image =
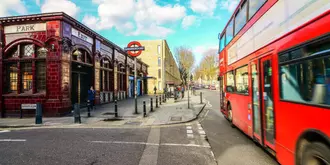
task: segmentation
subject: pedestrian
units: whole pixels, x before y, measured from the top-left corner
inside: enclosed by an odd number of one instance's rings
[[[92,85],[88,91],[88,99],[89,105],[91,109],[94,109],[94,105],[95,95],[95,89],[94,91],[93,87]]]
[[[156,94],[157,89],[155,85],[154,90],[154,94]]]
[[[183,100],[184,96],[185,89],[183,85],[181,89],[182,98]]]

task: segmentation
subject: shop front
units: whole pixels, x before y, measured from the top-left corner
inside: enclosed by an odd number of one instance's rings
[[[88,90],[92,87],[96,90],[95,102],[97,104],[113,102],[115,97],[120,97],[120,99],[125,99],[131,83],[128,77],[128,66],[130,65],[127,60],[127,54],[119,47],[64,13],[47,13],[34,15],[0,18],[0,66],[1,70],[0,81],[0,109],[2,117],[19,116],[22,104],[31,104],[42,103],[43,116],[61,116],[70,113],[74,104],[78,104],[82,107],[86,106]],[[24,111],[24,116],[33,116],[35,111]],[[140,61],[138,65],[146,65]]]

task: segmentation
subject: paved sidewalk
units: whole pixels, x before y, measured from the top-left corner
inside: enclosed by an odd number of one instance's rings
[[[43,117],[43,124],[35,125],[35,118],[25,118],[21,119],[17,118],[0,118],[0,128],[23,127],[46,126],[56,126],[54,127],[63,126],[72,126],[77,127],[81,126],[94,127],[120,126],[124,125],[128,126],[132,125],[136,126],[137,125],[153,125],[170,124],[183,122],[187,122],[191,120],[195,119],[198,114],[203,108],[204,104],[200,104],[200,96],[190,96],[190,109],[188,109],[187,92],[185,98],[176,100],[175,102],[173,98],[168,99],[166,103],[162,103],[158,108],[154,107],[156,106],[155,95],[147,95],[138,97],[138,114],[135,114],[134,101],[132,98],[120,101],[118,101],[118,113],[119,117],[117,118],[114,117],[114,103],[99,105],[98,107],[97,105],[95,110],[91,111],[91,117],[87,118],[87,110],[82,108],[81,119],[82,124],[75,124],[73,116],[71,115],[64,117]],[[146,102],[147,117],[143,117],[143,101],[147,101]],[[150,100],[151,96],[153,98],[153,102],[154,112],[150,112]]]

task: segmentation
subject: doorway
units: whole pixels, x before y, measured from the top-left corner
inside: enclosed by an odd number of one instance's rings
[[[80,107],[87,107],[88,91],[93,84],[93,71],[92,66],[80,64],[81,63],[72,62],[71,66],[72,68],[72,80],[71,87],[72,85],[71,92],[71,102],[73,106],[76,103],[80,104]]]
[[[268,147],[274,150],[275,148],[274,142],[275,138],[274,112],[273,99],[273,86],[272,79],[273,81],[272,72],[272,63],[271,56],[267,56],[257,60],[250,62],[251,67],[252,97],[253,122],[253,136],[257,141],[263,145]]]

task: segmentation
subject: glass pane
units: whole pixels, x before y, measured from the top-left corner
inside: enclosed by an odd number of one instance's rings
[[[225,36],[223,35],[220,40],[220,51],[222,51],[224,49],[225,45]]]
[[[241,11],[240,9],[235,18],[235,35],[243,28],[246,23],[247,15],[247,3],[245,2],[242,6]]]
[[[8,70],[9,85],[8,83],[9,87],[9,92],[12,92],[17,91],[18,73],[18,69],[16,64],[9,64],[8,67],[7,72]]]
[[[32,77],[33,77],[32,70],[32,63],[21,63],[21,69],[22,85],[22,90],[23,94],[25,92],[32,92],[32,84],[33,80]]]
[[[263,90],[263,98],[265,114],[265,120],[266,126],[265,124],[266,134],[266,140],[271,143],[274,144],[274,120],[273,103],[272,84],[271,82],[272,78],[272,69],[270,60],[268,60],[263,62],[263,71],[264,75]]]
[[[161,59],[162,58],[158,57],[158,66],[161,67]]]
[[[259,77],[257,67],[258,66],[254,64],[253,66],[252,64],[252,87],[253,105],[253,120],[254,132],[260,135],[261,131],[260,113],[259,96]]]
[[[253,17],[254,15],[259,9],[267,0],[249,0],[249,19]]]
[[[226,29],[226,46],[233,38],[233,20],[231,20]]]
[[[22,51],[24,51],[22,53],[23,57],[32,57],[32,56],[34,53],[34,45],[32,44],[27,44],[29,45],[25,45],[21,46],[23,47]]]
[[[36,72],[37,78],[36,76],[37,82],[37,90],[38,92],[45,91],[46,89],[46,63],[44,62],[37,62],[36,65],[37,63],[37,68]]]
[[[8,58],[15,58],[19,57],[19,45],[18,45],[14,47],[13,47],[9,54]]]
[[[243,66],[245,67],[242,67],[236,70],[235,79],[236,77],[236,92],[245,94],[249,94],[248,91],[248,66]]]
[[[234,76],[233,71],[231,71],[227,73],[226,76],[227,80],[226,89],[227,92],[234,92]]]
[[[294,64],[290,64],[281,66],[281,98],[287,100],[305,103],[319,104],[323,104],[330,105],[330,57],[326,57],[322,58],[318,58],[309,60]]]

